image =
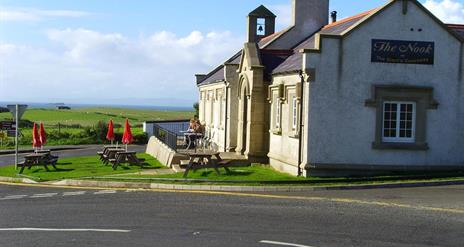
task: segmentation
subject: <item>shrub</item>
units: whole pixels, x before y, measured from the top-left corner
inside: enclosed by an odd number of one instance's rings
[[[20,120],[19,125],[20,128],[32,128],[34,123],[35,122],[33,122],[29,120]]]
[[[99,121],[95,127],[95,136],[97,141],[104,141],[106,140],[106,136],[108,131],[108,127],[105,122],[101,121]]]
[[[140,134],[134,135],[134,143],[137,144],[147,144],[148,142],[148,138],[149,140],[147,133],[144,133]]]
[[[0,113],[4,113],[9,112],[9,109],[5,107],[0,107]]]

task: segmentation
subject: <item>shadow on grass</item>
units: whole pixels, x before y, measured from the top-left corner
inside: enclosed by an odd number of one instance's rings
[[[141,165],[141,169],[148,170],[156,170],[164,168],[161,166],[153,166],[148,163],[142,163]]]
[[[255,172],[251,171],[234,171],[232,170],[228,173],[223,173],[220,168],[221,175],[227,175],[225,176],[235,177],[248,176],[253,174]],[[216,175],[216,172],[213,170],[201,171],[201,174],[198,170],[194,170],[193,173],[199,173],[201,177],[208,177],[212,175]]]
[[[51,169],[48,171],[44,169],[40,168],[41,169],[32,170],[34,171],[30,172],[35,174],[41,172],[55,173],[58,172],[68,172],[75,171],[75,169],[66,169],[58,168],[55,170],[56,169]]]
[[[62,166],[72,165],[74,164],[70,162],[66,162],[64,163],[58,163],[55,165]]]

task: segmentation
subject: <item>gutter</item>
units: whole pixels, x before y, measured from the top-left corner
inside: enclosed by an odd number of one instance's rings
[[[302,143],[303,129],[304,125],[303,124],[303,116],[304,96],[304,77],[302,69],[301,71],[300,69],[299,74],[301,80],[300,99],[300,103],[299,122],[299,133],[298,140],[299,138],[298,157],[298,165],[297,163],[298,169],[298,175],[299,177],[303,175],[303,172],[301,167],[302,159],[302,153],[303,147]]]
[[[224,114],[225,121],[225,125],[224,129],[225,133],[224,138],[224,151],[227,152],[227,144],[228,138],[227,140],[228,132],[228,118],[230,119],[230,117],[228,117],[229,102],[229,82],[228,84],[226,80],[225,82],[226,99],[225,112],[225,116]]]

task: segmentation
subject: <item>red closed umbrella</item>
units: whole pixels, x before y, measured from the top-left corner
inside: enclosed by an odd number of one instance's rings
[[[110,140],[112,144],[115,138],[114,133],[114,127],[113,122],[114,121],[110,120],[108,125],[108,129],[107,133],[106,138],[109,142]]]
[[[36,123],[34,123],[33,126],[33,134],[32,132],[33,136],[32,135],[33,139],[33,146],[34,148],[38,148],[41,147],[41,143],[37,128]]]
[[[39,139],[42,147],[43,146],[46,144],[47,140],[46,134],[43,123],[41,123],[40,126],[39,135]]]
[[[131,128],[128,119],[126,119],[122,141],[123,144],[126,144],[126,151],[127,149],[127,145],[132,143],[133,141],[133,137],[131,132]]]

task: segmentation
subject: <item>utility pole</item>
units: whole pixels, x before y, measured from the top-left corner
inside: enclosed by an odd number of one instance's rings
[[[14,105],[8,105],[7,108],[9,109],[13,116],[15,123],[15,170],[17,170],[18,163],[19,143],[19,122],[22,116],[26,110],[28,106],[26,105],[21,105],[18,104]]]
[[[17,170],[18,162],[18,154],[19,148],[18,141],[19,123],[19,105],[16,105],[15,110],[16,127],[15,136],[15,170]]]

